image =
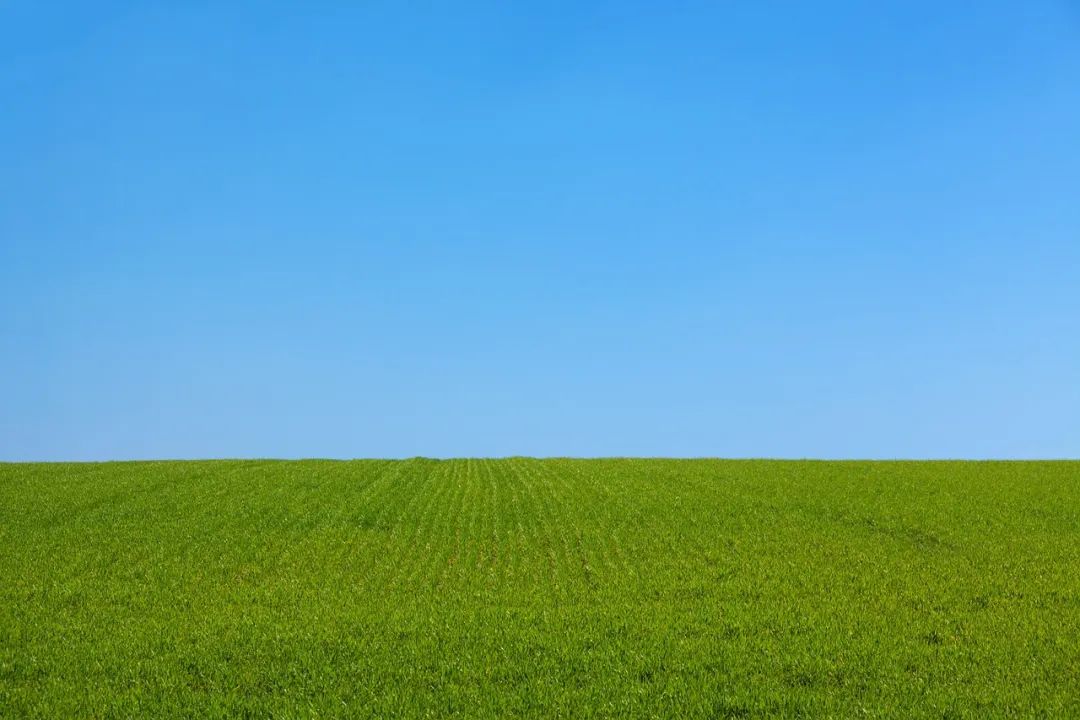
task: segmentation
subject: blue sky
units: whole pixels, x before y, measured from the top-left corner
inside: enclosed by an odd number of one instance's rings
[[[224,457],[578,455],[837,457],[1080,457],[1080,6],[1076,2],[554,3],[44,3],[5,0],[0,12],[0,460]]]

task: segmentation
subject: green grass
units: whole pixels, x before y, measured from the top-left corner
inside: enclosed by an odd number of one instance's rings
[[[0,717],[839,717],[1080,717],[1080,462],[917,463],[625,460],[406,461],[301,462],[239,461],[79,464],[0,464]]]

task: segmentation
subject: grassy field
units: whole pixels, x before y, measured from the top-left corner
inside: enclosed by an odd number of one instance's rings
[[[0,464],[0,717],[863,717],[1080,717],[1080,463],[908,463],[632,460],[413,460],[403,461],[233,461],[81,464]]]

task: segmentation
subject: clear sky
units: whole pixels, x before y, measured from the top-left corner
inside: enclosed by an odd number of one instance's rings
[[[1080,5],[1075,0],[995,2],[818,2],[64,3],[0,0],[0,460],[314,456],[615,455],[826,457],[1080,457]]]

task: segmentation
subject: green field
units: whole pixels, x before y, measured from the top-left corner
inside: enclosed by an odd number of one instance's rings
[[[0,464],[0,717],[864,717],[1080,717],[1080,462],[815,462],[678,460],[413,460],[403,461],[233,461],[78,464]]]

